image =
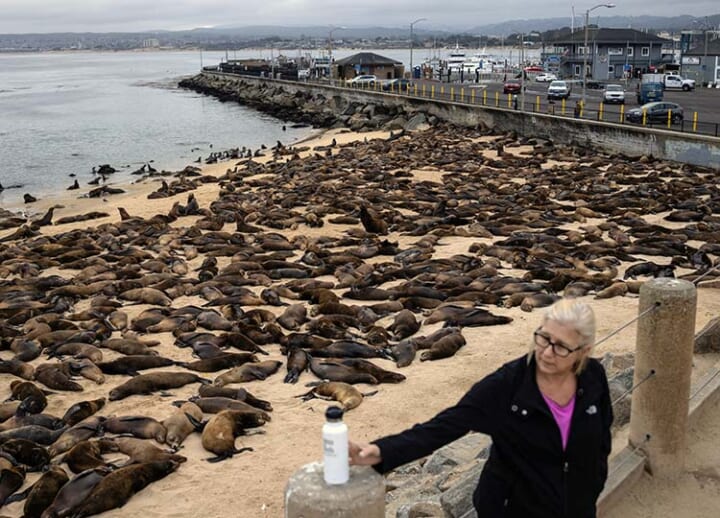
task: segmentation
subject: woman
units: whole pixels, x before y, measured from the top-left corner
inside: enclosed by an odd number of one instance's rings
[[[529,354],[506,364],[473,386],[456,405],[443,411],[429,421],[415,426],[399,434],[382,438],[367,445],[350,444],[351,464],[372,466],[381,473],[424,456],[470,431],[485,433],[492,437],[492,448],[472,499],[479,517],[547,517],[590,518],[596,516],[596,502],[607,477],[607,459],[611,449],[611,425],[613,417],[606,375],[600,363],[590,357],[595,338],[595,319],[590,305],[571,299],[562,299],[547,309],[539,328],[534,332],[532,348]]]

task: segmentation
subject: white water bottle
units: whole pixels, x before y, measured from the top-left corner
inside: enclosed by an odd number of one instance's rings
[[[342,420],[343,410],[336,406],[331,406],[326,411],[326,422],[323,426],[322,432],[324,459],[324,479],[327,484],[332,485],[343,484],[347,482],[349,478],[348,435],[347,425]]]

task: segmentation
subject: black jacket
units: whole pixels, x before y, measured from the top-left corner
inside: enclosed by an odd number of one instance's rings
[[[529,363],[525,356],[506,364],[473,386],[456,405],[443,411],[429,421],[398,434],[374,441],[380,448],[383,462],[373,467],[382,473],[431,453],[438,448],[459,438],[471,430],[492,436],[491,452],[473,496],[474,505],[480,518],[516,517],[521,518],[592,518],[596,516],[596,501],[607,479],[607,459],[611,449],[612,410],[606,375],[598,360],[590,359],[586,368],[578,377],[576,399],[566,451],[562,449],[560,430],[541,394],[536,382],[534,357]]]

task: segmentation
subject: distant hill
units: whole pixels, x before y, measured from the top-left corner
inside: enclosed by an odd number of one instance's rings
[[[704,17],[695,17],[687,15],[672,17],[648,16],[609,16],[611,11],[599,9],[590,14],[590,23],[599,25],[600,27],[629,28],[640,30],[647,30],[676,32],[693,28],[699,29],[717,27],[720,23],[720,14]],[[500,23],[477,26],[464,32],[473,34],[492,36],[503,36],[534,31],[542,32],[571,26],[571,14],[566,17],[556,18],[521,20],[512,20]],[[583,27],[585,11],[575,10],[575,27]]]

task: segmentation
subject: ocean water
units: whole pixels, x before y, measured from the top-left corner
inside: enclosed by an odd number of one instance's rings
[[[198,72],[202,65],[215,65],[223,59],[270,58],[282,54],[291,58],[307,54],[307,50],[245,49],[225,52],[96,52],[0,54],[0,182],[6,189],[0,192],[0,207],[18,206],[25,192],[40,197],[52,196],[65,191],[74,181],[73,173],[84,188],[93,178],[92,167],[107,163],[119,170],[108,183],[123,183],[133,180],[129,173],[149,162],[157,169],[178,170],[211,152],[237,147],[258,148],[261,144],[274,145],[277,140],[287,143],[309,136],[314,130],[305,128],[281,130],[284,122],[233,103],[222,103],[212,98],[177,88],[178,79]],[[414,64],[435,57],[445,58],[451,49],[414,48]],[[409,65],[409,49],[362,50],[378,53]],[[487,48],[488,53],[516,61],[520,51],[507,47],[503,49]],[[357,53],[357,49],[332,49],[336,60]],[[465,49],[468,57],[480,49]],[[532,59],[535,51],[528,51],[525,58]]]
[[[82,188],[93,178],[92,167],[108,163],[120,171],[111,177],[110,184],[132,181],[129,173],[145,163],[151,163],[156,169],[178,170],[211,153],[235,147],[258,148],[261,144],[272,145],[278,140],[288,143],[312,134],[312,128],[282,129],[282,121],[233,103],[222,103],[212,98],[177,88],[178,78],[199,72],[201,60],[200,52],[135,52],[85,53],[0,54],[0,182],[6,189],[0,193],[0,207],[16,206],[26,192],[38,197],[51,196],[65,190],[75,180],[68,175],[75,174]],[[201,53],[205,65],[218,63],[225,53]]]

